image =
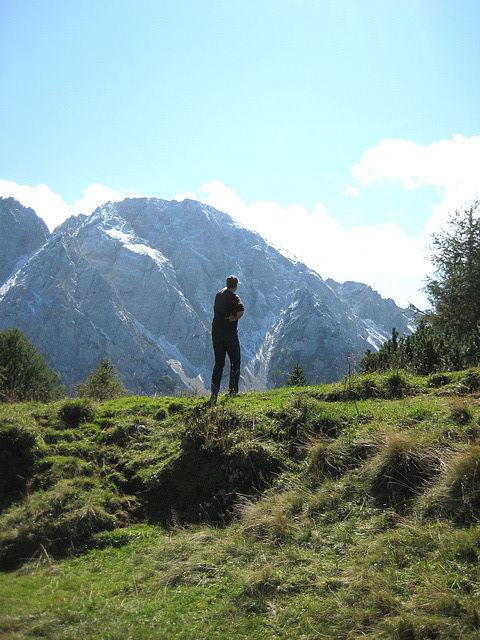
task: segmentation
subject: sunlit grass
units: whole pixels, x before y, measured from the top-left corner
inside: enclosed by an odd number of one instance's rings
[[[140,640],[163,639],[358,638],[411,640],[477,638],[480,633],[480,594],[478,566],[480,554],[479,398],[468,390],[468,375],[459,373],[446,379],[432,381],[405,376],[356,378],[351,384],[358,397],[343,393],[347,384],[242,394],[235,399],[223,398],[211,409],[206,398],[127,398],[83,408],[70,401],[45,405],[0,405],[0,434],[4,452],[22,447],[28,456],[24,481],[1,480],[17,492],[0,514],[0,546],[5,570],[0,575],[0,637],[19,638]]]

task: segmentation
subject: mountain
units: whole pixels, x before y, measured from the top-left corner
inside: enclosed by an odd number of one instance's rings
[[[27,257],[44,244],[49,235],[48,227],[36,214],[32,209],[24,207],[12,198],[0,198],[0,228],[2,232],[0,239],[0,284],[4,281]]]
[[[382,344],[392,336],[392,329],[396,328],[401,335],[414,333],[415,326],[412,312],[399,308],[392,299],[384,299],[368,285],[361,283],[350,281],[340,284],[329,278],[325,281],[332,289],[349,307],[355,315],[369,327],[372,344],[377,351]]]
[[[359,357],[391,335],[390,318],[405,313],[364,285],[351,287],[324,280],[304,264],[283,254],[259,235],[241,226],[226,214],[198,202],[140,198],[102,205],[90,216],[72,217],[44,239],[14,250],[15,257],[25,256],[12,267],[5,267],[0,289],[0,330],[18,325],[42,352],[52,368],[58,371],[68,388],[85,379],[107,354],[116,366],[127,388],[135,393],[170,393],[187,389],[203,391],[209,387],[213,361],[210,332],[215,292],[224,286],[226,276],[234,272],[240,279],[239,293],[247,311],[238,326],[242,348],[242,389],[260,390],[283,384],[298,357],[310,381],[336,381],[346,372],[350,356]],[[14,208],[30,219],[31,213],[16,202]],[[17,239],[21,231],[15,226],[9,233]],[[0,199],[1,211],[13,207]],[[409,329],[397,322],[396,327],[402,334]],[[17,226],[24,224],[19,214]]]

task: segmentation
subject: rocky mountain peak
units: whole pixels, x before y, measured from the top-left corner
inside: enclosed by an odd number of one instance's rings
[[[0,238],[0,284],[6,280],[20,261],[30,255],[45,243],[49,235],[49,231],[46,225],[31,208],[24,207],[13,198],[0,198],[0,227],[2,231]]]
[[[0,329],[18,326],[26,332],[68,387],[85,380],[95,366],[108,354],[128,389],[135,393],[171,393],[186,389],[207,392],[214,361],[210,337],[215,292],[224,286],[226,276],[234,272],[240,279],[239,293],[247,311],[238,326],[242,348],[242,390],[259,390],[283,384],[298,358],[311,382],[337,380],[345,371],[348,355],[360,355],[391,335],[392,326],[403,332],[398,323],[387,328],[393,313],[401,312],[365,285],[353,286],[327,282],[305,265],[277,250],[258,234],[246,229],[226,214],[196,201],[168,201],[152,198],[138,198],[102,205],[90,216],[71,218],[44,239],[40,251],[17,266],[15,274],[0,290]],[[14,226],[8,235],[18,237],[21,231]],[[24,244],[18,251],[26,253]]]

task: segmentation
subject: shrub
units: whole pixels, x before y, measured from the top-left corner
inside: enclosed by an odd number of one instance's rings
[[[447,385],[451,380],[451,376],[445,373],[436,373],[428,376],[428,386],[437,388]]]
[[[366,399],[375,398],[380,396],[379,379],[378,375],[370,374],[365,375],[355,378],[354,389],[359,399]]]
[[[396,370],[392,371],[386,376],[384,385],[385,389],[385,393],[386,397],[399,398],[406,394],[410,390],[410,386],[406,377],[402,372]]]
[[[296,363],[294,366],[291,373],[286,381],[286,386],[307,386],[308,382],[303,368],[299,361],[298,357]]]
[[[42,402],[47,402],[55,398],[55,388],[59,375],[50,370],[46,361],[33,343],[29,341],[25,333],[17,328],[11,330],[0,331],[0,401],[15,401],[36,400]]]
[[[84,397],[91,398],[101,401],[123,397],[126,392],[124,385],[118,377],[116,368],[108,356],[103,361],[99,363],[94,371],[86,381],[84,385],[79,385],[77,389],[77,395]]]
[[[168,406],[168,411],[170,415],[174,415],[183,412],[183,405],[181,402],[173,401]]]

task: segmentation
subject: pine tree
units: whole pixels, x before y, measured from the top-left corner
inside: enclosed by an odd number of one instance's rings
[[[304,372],[304,370],[300,363],[298,358],[287,381],[287,386],[307,386],[308,382]]]
[[[117,369],[108,356],[103,361],[99,363],[94,371],[86,381],[84,385],[77,385],[77,396],[92,398],[101,401],[118,398],[124,396],[126,392],[124,385],[117,376]]]
[[[480,358],[480,202],[476,200],[467,210],[455,212],[449,222],[450,229],[433,236],[431,261],[435,267],[435,278],[430,278],[425,287],[432,309],[424,313],[418,312],[417,330],[411,337],[398,339],[398,332],[393,330],[391,339],[381,347],[378,353],[367,352],[360,364],[361,371],[380,371],[390,368],[400,367],[408,369],[415,373],[426,374],[442,370],[453,370],[478,365]]]
[[[23,331],[17,328],[0,332],[0,401],[16,401],[35,400],[43,402],[47,402],[55,398],[57,381],[59,377],[57,373],[51,371],[45,359]]]
[[[449,221],[451,232],[443,232],[433,236],[432,253],[431,261],[435,267],[436,278],[430,278],[425,289],[433,310],[432,322],[443,330],[449,329],[455,338],[463,339],[467,336],[479,332],[480,310],[480,201],[476,200],[471,207],[463,211],[456,211]]]

